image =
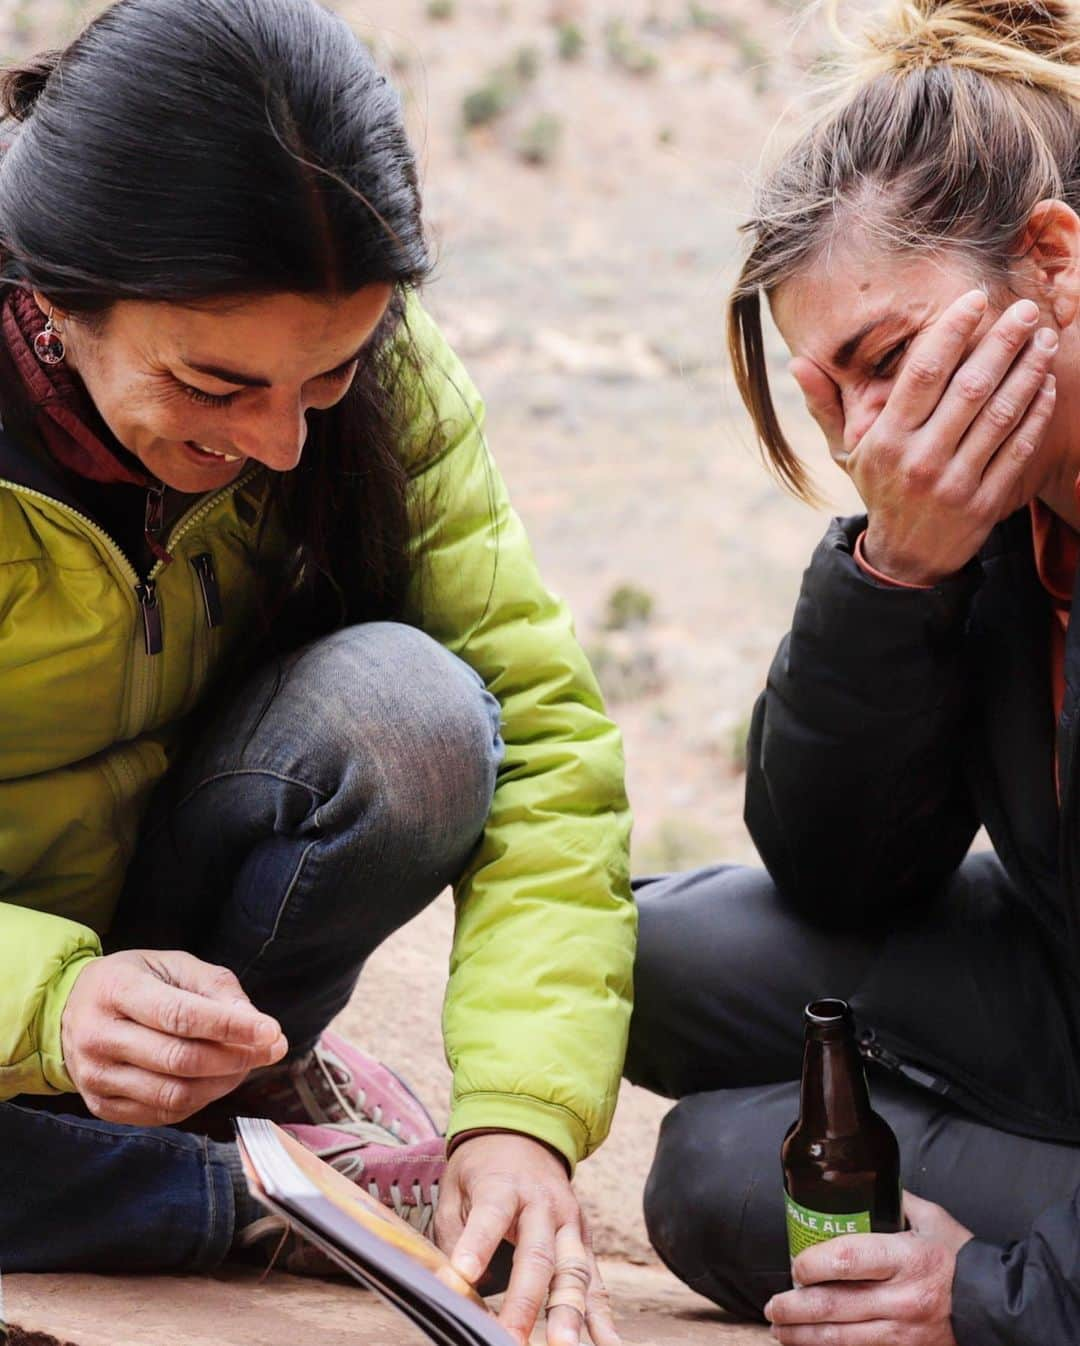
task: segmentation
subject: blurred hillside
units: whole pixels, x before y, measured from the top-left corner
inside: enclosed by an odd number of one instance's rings
[[[811,25],[798,30],[788,0],[341,0],[335,6],[355,25],[403,92],[422,160],[428,216],[439,262],[428,299],[488,400],[490,441],[551,585],[568,598],[626,739],[639,873],[754,856],[743,826],[741,753],[747,717],[792,608],[800,573],[826,519],[785,497],[761,468],[726,369],[724,301],[737,264],[750,177],[771,126],[821,57],[822,37]],[[434,1101],[446,1093],[437,1022],[453,913],[444,903],[396,939],[370,965],[344,1026],[415,1077]],[[582,1170],[581,1182],[606,1251],[646,1255],[638,1211],[641,1182],[663,1103],[629,1090],[611,1143]],[[91,8],[58,0],[0,0],[0,52],[15,54],[58,43]],[[852,498],[825,473],[826,457],[777,352],[777,399],[783,415],[845,510]]]

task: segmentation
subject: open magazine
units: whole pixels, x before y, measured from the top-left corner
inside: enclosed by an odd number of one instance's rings
[[[236,1118],[238,1145],[252,1195],[364,1286],[372,1289],[415,1324],[429,1340],[448,1346],[514,1346],[513,1340],[467,1283],[453,1269],[449,1261],[430,1241],[268,1120]]]

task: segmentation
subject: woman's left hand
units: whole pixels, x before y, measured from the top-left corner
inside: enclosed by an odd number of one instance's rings
[[[547,1346],[578,1346],[586,1325],[595,1346],[620,1346],[608,1299],[591,1249],[588,1231],[562,1161],[544,1145],[524,1135],[505,1133],[478,1136],[465,1141],[452,1153],[441,1189],[436,1218],[436,1242],[450,1254],[455,1269],[473,1285],[479,1281],[503,1238],[516,1244],[511,1278],[499,1320],[520,1343],[527,1343],[543,1306],[547,1303]]]
[[[888,1235],[864,1234],[836,1238],[807,1249],[795,1261],[792,1275],[798,1288],[774,1297],[764,1308],[775,1338],[785,1346],[957,1346],[951,1324],[952,1285],[958,1251],[974,1236],[940,1207],[906,1193],[903,1208],[911,1227],[910,1232]]]

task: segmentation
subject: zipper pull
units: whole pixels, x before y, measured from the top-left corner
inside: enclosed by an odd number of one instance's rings
[[[887,1069],[908,1079],[922,1088],[941,1095],[947,1095],[951,1089],[949,1083],[939,1077],[918,1068],[904,1061],[884,1048],[877,1042],[874,1030],[867,1029],[861,1033],[859,1039],[859,1050],[864,1059],[875,1061]]]
[[[191,563],[198,577],[204,602],[207,626],[212,629],[223,624],[223,611],[219,587],[211,553],[201,553],[192,558]]]
[[[144,629],[146,654],[150,656],[159,655],[163,649],[163,629],[161,613],[158,601],[155,582],[150,579],[136,586],[136,594],[141,607]]]

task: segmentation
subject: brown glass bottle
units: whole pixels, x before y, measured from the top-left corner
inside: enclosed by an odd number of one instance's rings
[[[805,1010],[805,1037],[800,1114],[789,1130],[781,1147],[791,1259],[807,1246],[842,1234],[864,1232],[893,1233],[903,1229],[898,1144],[890,1127],[871,1107],[867,1082],[856,1043],[851,1011],[843,1000],[825,999],[811,1002]]]

